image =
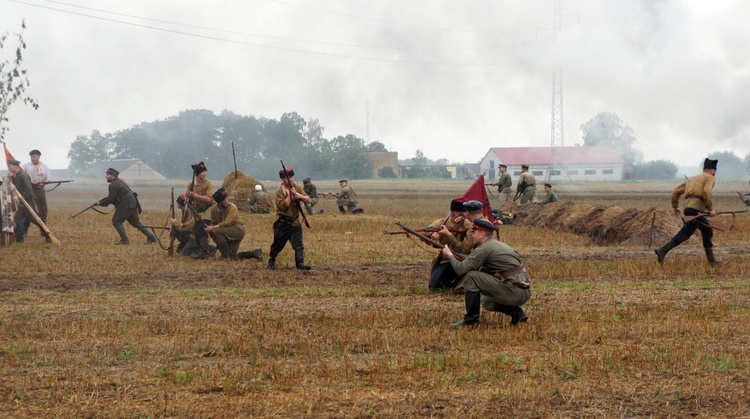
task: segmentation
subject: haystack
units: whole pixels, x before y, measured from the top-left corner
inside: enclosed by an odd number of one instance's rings
[[[255,192],[255,186],[260,184],[265,192],[265,188],[260,182],[256,181],[253,177],[246,175],[240,171],[235,172],[232,172],[225,177],[222,187],[226,190],[229,198],[231,202],[235,203],[240,211],[249,211],[249,206],[248,201]]]
[[[561,231],[565,231],[588,236],[595,244],[604,246],[613,245],[647,245],[651,236],[652,245],[659,245],[667,241],[679,231],[681,224],[679,218],[673,216],[671,212],[665,209],[653,208],[643,211],[635,209],[626,209],[616,206],[605,206],[585,204],[577,204],[573,202],[557,202],[545,205],[528,205],[503,204],[503,211],[515,213],[514,224],[548,228]],[[652,221],[654,227],[651,231]]]

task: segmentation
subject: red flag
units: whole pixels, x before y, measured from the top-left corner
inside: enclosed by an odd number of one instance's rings
[[[11,153],[7,150],[6,144],[7,143],[3,142],[3,146],[6,160],[6,167],[9,160],[15,160]]]
[[[495,218],[491,211],[490,203],[484,183],[484,175],[480,175],[462,197],[468,201],[470,200],[474,200],[478,201],[484,205],[483,210],[483,214],[489,221],[493,222]]]

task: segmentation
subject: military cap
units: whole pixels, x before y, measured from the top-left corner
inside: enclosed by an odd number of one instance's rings
[[[527,164],[522,164],[521,167],[525,169],[529,169],[529,165]]]
[[[498,164],[498,168],[507,168],[507,165],[503,164]]]
[[[450,208],[451,211],[456,211],[461,212],[465,211],[464,203],[466,202],[465,198],[460,197],[462,198],[458,198],[451,201]]]
[[[482,210],[484,206],[481,202],[475,200],[471,200],[464,203],[464,207],[467,211],[471,212],[475,212],[480,211]]]
[[[498,229],[494,224],[487,220],[483,219],[474,219],[473,221],[474,225],[474,229],[481,231],[488,231],[493,232],[498,230]]]
[[[552,185],[549,183],[544,183],[544,187],[551,188],[552,188]]]
[[[39,150],[35,149],[30,151],[29,155],[32,156],[34,155],[41,156],[41,152]]]
[[[180,206],[185,206],[185,196],[186,195],[182,194],[176,199],[177,204]]]
[[[221,203],[223,201],[227,198],[227,194],[225,188],[219,188],[212,196],[213,200],[217,203]]]
[[[13,159],[9,159],[7,162],[8,165],[13,165],[20,166],[21,164],[21,162],[17,160]]]
[[[106,172],[106,174],[108,174],[112,175],[116,177],[119,176],[119,171],[113,168],[108,168]]]
[[[279,177],[282,179],[288,177],[294,177],[295,174],[293,168],[290,167],[290,168],[283,169],[279,171]]]
[[[717,169],[718,160],[713,160],[706,158],[704,161],[703,169],[706,170],[710,169],[714,170],[718,170]]]
[[[338,182],[341,184],[342,183],[346,183],[344,182],[348,183],[348,180],[346,179],[342,179]]]
[[[311,181],[310,177],[306,177],[303,179],[303,183],[311,183]]]
[[[196,176],[207,170],[206,166],[205,165],[202,161],[197,164],[191,165],[192,168],[194,173]]]

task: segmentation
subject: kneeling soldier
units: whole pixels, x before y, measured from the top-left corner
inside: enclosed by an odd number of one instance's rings
[[[227,199],[227,194],[224,188],[220,188],[211,196],[217,205],[213,206],[210,213],[211,225],[205,228],[206,232],[213,238],[221,255],[221,260],[232,259],[237,259],[237,252],[245,233],[244,225],[239,218],[239,211],[234,203],[230,203]]]

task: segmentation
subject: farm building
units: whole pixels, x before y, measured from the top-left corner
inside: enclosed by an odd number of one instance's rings
[[[399,176],[398,153],[396,152],[366,152],[374,164],[373,178],[388,177],[390,173],[394,176]]]
[[[564,147],[564,154],[570,180],[577,181],[587,180],[594,181],[610,180],[617,181],[624,179],[625,160],[612,148],[608,146],[581,146],[577,147]],[[498,147],[490,149],[480,162],[480,171],[486,172],[486,179],[495,179],[499,178],[498,164],[505,164],[514,179],[521,174],[521,164],[529,164],[529,170],[539,181],[546,179],[550,161],[551,147]],[[556,170],[549,177],[551,181],[564,179],[563,175]]]
[[[154,169],[137,159],[122,159],[118,160],[103,161],[98,163],[91,169],[86,171],[93,174],[103,176],[109,167],[119,171],[119,177],[125,180],[164,180],[167,178]]]

